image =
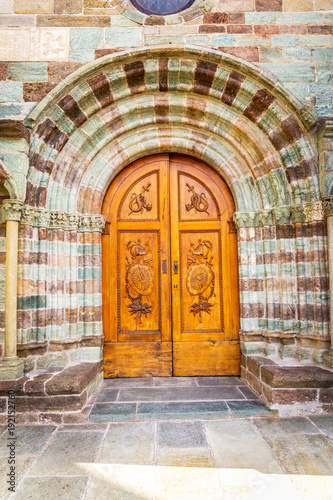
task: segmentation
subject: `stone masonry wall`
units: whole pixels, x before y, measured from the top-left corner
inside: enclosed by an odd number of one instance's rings
[[[315,96],[317,113],[321,119],[332,115],[333,99],[333,0],[196,0],[190,9],[176,15],[163,17],[145,16],[134,9],[129,2],[118,0],[0,0],[0,118],[23,120],[40,101],[60,82],[87,63],[108,54],[140,47],[152,47],[156,45],[192,45],[231,54],[270,72],[294,95],[303,102]],[[323,221],[302,223],[292,218],[283,225],[239,228],[241,313],[242,319],[242,348],[245,353],[275,354],[322,363],[322,352],[328,345],[328,300],[326,226]],[[26,369],[47,368],[52,364],[62,366],[83,361],[97,361],[102,357],[101,260],[100,232],[83,233],[59,228],[35,227],[28,224],[20,227],[18,311],[18,354],[26,360]],[[43,188],[50,164],[46,162],[41,172],[32,179]],[[301,165],[287,171],[296,178],[305,178],[311,174]],[[3,267],[4,226],[0,226],[0,280]],[[3,331],[3,306],[0,292],[0,336]],[[271,103],[266,103],[256,117],[257,121]],[[201,120],[200,111],[190,114],[193,120]],[[88,96],[86,107],[98,105]],[[42,150],[46,157],[51,149],[46,147]],[[73,125],[67,119],[66,126],[72,129]],[[89,157],[90,149],[82,153]],[[279,274],[279,285],[275,278]]]
[[[333,6],[331,0],[252,0],[196,1],[193,7],[178,15],[162,17],[146,16],[135,10],[129,2],[98,0],[43,0],[0,0],[0,62],[0,118],[6,117],[21,118],[61,80],[83,64],[106,54],[133,47],[152,46],[158,44],[192,44],[204,47],[212,47],[251,62],[271,72],[292,92],[301,100],[316,96],[318,116],[332,115],[332,62]]]

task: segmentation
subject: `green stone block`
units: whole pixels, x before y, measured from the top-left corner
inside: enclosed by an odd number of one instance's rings
[[[125,10],[123,14],[124,17],[126,17],[131,20],[138,24],[143,25],[146,17],[148,17],[146,15],[142,13],[135,10]]]
[[[248,24],[262,24],[260,23],[266,24],[275,23],[275,13],[273,12],[246,12],[245,15],[245,23]]]
[[[306,82],[310,83],[315,81],[316,77],[314,64],[297,64],[297,72],[295,69],[295,64],[288,63],[280,64],[265,63],[261,63],[260,66],[271,73],[275,76],[282,82]]]
[[[13,62],[7,64],[7,79],[10,80],[30,82],[44,81],[48,81],[48,66],[46,62]]]
[[[279,24],[292,24],[293,20],[292,15],[292,13],[286,12],[276,12],[276,23]]]
[[[299,39],[298,35],[273,35],[272,38],[272,46],[279,47],[296,47],[298,44]]]
[[[120,16],[112,15],[111,18],[111,27],[137,27],[137,23],[128,18],[127,18],[122,15]]]
[[[269,48],[263,47],[261,48],[260,49],[260,60],[263,62],[268,62],[266,63],[275,62],[283,62],[283,49],[279,48]]]
[[[184,37],[180,35],[171,36],[173,35],[167,36],[169,35],[153,36],[149,35],[145,36],[145,45],[152,45],[173,44],[184,44]]]
[[[196,35],[192,36],[185,36],[185,43],[188,44],[195,45],[206,46],[210,45],[210,41],[208,36],[199,36]]]
[[[23,99],[23,84],[18,82],[0,81],[0,102],[21,102]]]
[[[328,35],[301,35],[300,38],[300,46],[307,47],[326,47],[330,46],[330,36]]]
[[[216,47],[221,46],[234,46],[236,43],[236,36],[233,34],[226,34],[224,35],[220,34],[218,35],[214,35],[212,38],[212,46]]]
[[[45,308],[46,306],[46,296],[40,296],[36,295],[34,296],[18,297],[17,302],[17,309],[20,310],[32,309]]]
[[[316,69],[317,67],[317,72],[318,82],[326,83],[332,81],[332,74],[333,70],[332,68],[332,64],[326,63],[328,64],[317,64]]]
[[[296,24],[318,24],[322,23],[323,16],[321,12],[296,12],[298,13],[293,13],[293,22]]]
[[[142,28],[127,28],[116,27],[112,28],[105,28],[105,45],[118,48],[138,47],[143,45]]]
[[[28,142],[24,139],[1,139],[0,142],[0,152],[6,151],[7,152],[9,151],[26,153],[26,155],[29,151],[29,146]]]
[[[69,55],[69,61],[76,62],[84,62],[93,61],[95,58],[95,54],[94,50],[90,50],[86,49],[88,50],[70,50]]]
[[[98,49],[103,48],[104,44],[104,32],[103,28],[72,28],[70,32],[70,47],[73,49]]]
[[[0,104],[0,119],[24,119],[28,115],[31,110],[37,103],[16,103],[14,104]],[[1,95],[1,89],[0,92]]]
[[[332,65],[333,57],[333,47],[327,47],[323,48],[314,48],[312,51],[313,60],[314,62],[323,63],[331,63]]]

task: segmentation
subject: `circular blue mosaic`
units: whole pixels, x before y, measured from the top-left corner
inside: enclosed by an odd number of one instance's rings
[[[146,14],[151,15],[169,15],[177,13],[183,10],[189,8],[193,4],[195,0],[131,0],[132,4],[140,11]]]

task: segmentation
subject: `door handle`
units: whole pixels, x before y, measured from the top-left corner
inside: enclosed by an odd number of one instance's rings
[[[162,260],[162,274],[167,274],[167,260]]]
[[[178,265],[178,261],[174,261],[173,263],[173,267],[174,275],[178,275],[179,266]]]

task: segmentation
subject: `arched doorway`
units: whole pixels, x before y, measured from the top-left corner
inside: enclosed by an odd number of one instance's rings
[[[106,220],[106,230],[102,241],[103,279],[104,366],[105,377],[238,375],[240,370],[238,274],[237,267],[237,240],[231,217],[235,209],[231,193],[222,179],[201,161],[185,156],[173,154],[159,154],[138,160],[121,172],[112,183],[105,196],[102,212]]]

